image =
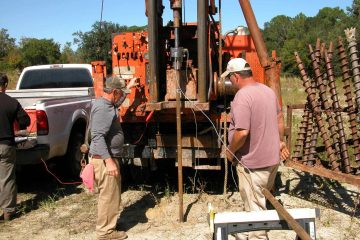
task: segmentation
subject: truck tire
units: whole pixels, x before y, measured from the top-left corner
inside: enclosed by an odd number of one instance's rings
[[[75,178],[79,178],[79,176],[81,168],[80,161],[82,158],[82,154],[80,150],[80,148],[84,141],[84,134],[80,132],[72,132],[70,138],[68,145],[67,153],[65,157],[66,167],[66,173],[68,173],[71,177]]]

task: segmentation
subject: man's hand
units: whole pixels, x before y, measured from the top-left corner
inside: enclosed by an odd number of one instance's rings
[[[286,148],[286,143],[281,141],[280,142],[280,159],[283,161],[287,159],[289,157],[290,153],[287,147]]]
[[[132,78],[127,85],[127,88],[130,89],[139,85],[139,78],[135,77],[136,78]]]
[[[234,154],[230,151],[232,150],[226,149],[226,156],[227,160],[231,162],[233,166],[236,166],[237,164],[237,162],[234,158]]]
[[[119,175],[118,169],[116,164],[112,158],[107,158],[109,159],[105,159],[106,170],[107,174],[111,176],[115,176],[115,177]]]
[[[25,129],[26,130],[19,130],[14,132],[15,137],[16,136],[25,137],[29,136],[29,132]]]

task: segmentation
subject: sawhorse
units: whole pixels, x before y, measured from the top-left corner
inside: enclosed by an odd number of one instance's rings
[[[214,240],[227,240],[229,234],[233,234],[237,233],[253,231],[264,230],[291,230],[286,221],[279,216],[276,210],[265,210],[267,211],[239,212],[219,213],[215,213],[213,227],[214,225]],[[300,208],[302,209],[286,209],[289,213],[305,230],[309,234],[312,239],[316,240],[315,218],[319,218],[320,214],[319,209]]]

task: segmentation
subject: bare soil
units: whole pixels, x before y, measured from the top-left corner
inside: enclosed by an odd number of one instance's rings
[[[223,195],[223,173],[197,172],[191,170],[184,173],[184,223],[179,223],[179,216],[178,197],[176,189],[176,171],[155,173],[156,180],[144,184],[125,184],[122,196],[122,209],[119,220],[119,229],[127,231],[128,239],[142,239],[146,240],[165,239],[193,239],[202,240],[213,239],[207,221],[207,204],[211,202],[217,212],[241,211],[242,207],[242,202],[233,180],[231,170],[229,174],[228,194]],[[0,223],[0,239],[96,239],[95,229],[96,213],[96,195],[89,193],[80,185],[60,185],[38,166],[23,170],[18,177],[19,192],[18,199],[18,217],[9,223]],[[317,239],[360,239],[358,233],[360,226],[360,213],[359,209],[360,189],[350,185],[344,184],[296,171],[285,167],[281,167],[276,184],[277,189],[275,195],[283,204],[287,208],[319,208],[322,216],[316,221]],[[297,235],[292,231],[269,231],[269,239],[295,239]],[[234,239],[231,235],[228,239]]]

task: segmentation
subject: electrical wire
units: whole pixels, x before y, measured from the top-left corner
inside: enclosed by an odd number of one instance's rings
[[[56,175],[49,170],[44,160],[41,157],[41,160],[43,163],[47,172],[55,178],[60,184],[67,185],[71,185],[82,184],[82,182],[64,182],[59,179]]]
[[[60,184],[67,185],[73,185],[82,184],[82,182],[64,182],[59,179],[56,175],[49,170],[47,165],[45,161],[44,162],[43,158],[40,158],[40,159],[44,165],[47,172],[55,178]],[[29,138],[29,136],[27,136],[27,141]],[[30,130],[31,132],[32,128],[32,126]],[[20,142],[19,144],[21,144]],[[33,125],[34,127],[34,124]]]
[[[143,137],[145,133],[148,126],[148,124],[152,117],[154,112],[154,110],[150,112],[148,116],[147,116],[145,121],[146,123],[143,133],[141,135],[138,140],[133,143],[133,145],[134,145],[138,144]]]
[[[180,91],[188,101],[204,115],[206,119],[210,122],[213,127],[214,130],[220,141],[231,154],[241,166],[249,172],[248,177],[251,179],[248,179],[245,175],[245,178],[249,184],[251,188],[255,198],[260,202],[257,197],[256,192],[254,189],[254,186],[252,182],[251,175],[252,171],[243,164],[237,157],[234,153],[229,150],[229,149],[224,143],[214,124],[210,118],[208,117],[204,111],[195,105],[193,101],[186,97],[182,90],[179,88]],[[238,187],[236,181],[233,174],[233,169],[231,168],[232,174],[232,178],[237,189]]]
[[[98,45],[98,48],[96,52],[98,58],[99,58],[100,48],[100,36],[102,35],[101,33],[102,29],[102,25],[103,11],[104,0],[101,0],[101,9],[100,16],[99,29],[99,33],[97,41]]]
[[[197,141],[195,142],[198,143],[198,129],[197,120],[195,112],[193,108],[191,108],[191,110],[194,116],[195,126],[195,138]],[[189,53],[190,52],[186,51],[187,54],[186,55],[187,57],[186,62],[185,75],[188,82],[188,67]],[[193,179],[193,183],[195,184],[197,174],[198,170],[198,169],[195,168],[195,172]],[[195,153],[195,167],[199,164],[199,157],[196,157],[196,151]],[[181,89],[178,82],[177,83],[178,86],[177,86],[181,93],[185,96],[185,95]],[[197,152],[198,154],[200,150],[200,146],[197,143]]]
[[[203,114],[208,121],[209,121],[213,128],[221,143],[225,146],[226,150],[230,152],[230,153],[238,163],[239,164],[250,173],[248,175],[249,179],[245,176],[246,181],[248,182],[254,195],[255,199],[259,202],[260,202],[257,197],[256,192],[254,188],[253,182],[251,176],[252,171],[243,164],[232,151],[231,152],[222,139],[213,122],[212,121],[203,110],[196,106],[193,101],[188,98],[187,97],[180,87],[179,83],[177,83],[178,91],[181,92],[185,99],[190,102],[193,107],[194,107]],[[231,168],[232,173],[232,177],[235,185],[238,190],[238,185],[237,187],[236,181],[233,174],[233,169]],[[190,54],[187,52],[186,51],[187,57],[187,61],[189,57],[188,55]],[[186,64],[186,68],[188,67]]]
[[[186,5],[185,0],[183,0],[183,22],[187,23],[186,22]]]
[[[179,84],[180,83],[177,83],[178,91],[196,108],[204,115],[211,124],[216,134],[220,140],[223,145],[228,149],[224,143],[225,142],[220,139],[222,139],[215,126],[211,119],[207,116],[205,112],[204,112],[194,104],[194,102],[188,98],[187,97],[180,87]],[[232,175],[235,186],[236,186],[237,189],[238,187],[232,171]],[[188,63],[189,57],[189,53],[190,52],[186,51],[187,61]],[[197,129],[196,116],[195,118],[196,130],[196,140],[197,138]],[[188,74],[187,76],[188,65],[186,63],[186,69],[185,67],[186,74],[185,72],[187,78]],[[197,168],[196,171],[193,179],[195,184],[196,173],[197,175]],[[193,108],[191,108],[192,111],[195,117],[196,115]],[[197,157],[196,161],[196,165],[197,164],[199,160]],[[199,145],[198,147],[198,152],[199,150]],[[237,159],[239,162],[241,161]],[[234,156],[236,157],[235,154]]]
[[[100,23],[100,30],[101,28],[102,21],[103,11],[103,6],[104,0],[102,0],[101,9]]]

